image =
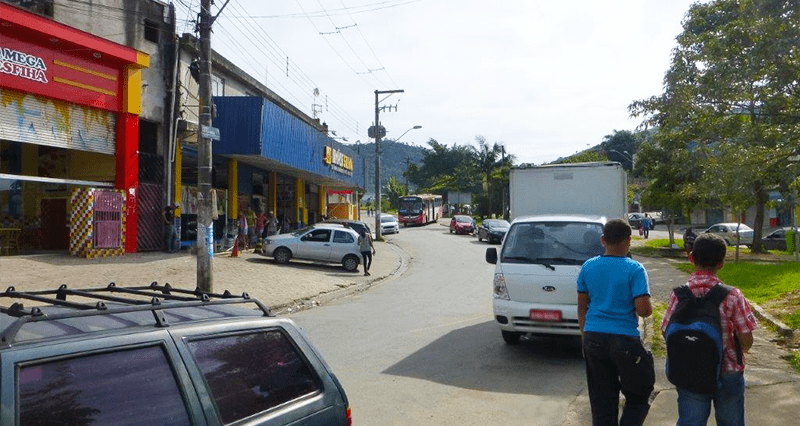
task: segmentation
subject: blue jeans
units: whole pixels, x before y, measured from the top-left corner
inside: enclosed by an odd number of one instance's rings
[[[650,408],[649,397],[654,387],[655,379],[653,357],[643,346],[638,337],[614,334],[591,332],[584,332],[583,337],[583,348],[586,365],[587,382],[593,422],[593,426],[629,426],[642,425]],[[621,417],[619,417],[619,395],[621,391],[626,400]]]
[[[721,378],[721,388],[714,394],[699,394],[677,387],[679,416],[677,426],[705,426],[709,417],[712,401],[714,405],[716,422],[718,426],[745,426],[744,396],[745,390],[745,382],[743,372],[723,374]]]
[[[173,224],[165,225],[165,249],[171,253],[176,251],[179,249],[178,242],[178,237],[175,226]]]

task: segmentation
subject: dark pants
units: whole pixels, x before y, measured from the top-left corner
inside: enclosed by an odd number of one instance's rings
[[[365,273],[368,272],[370,265],[371,267],[372,257],[372,252],[370,251],[362,251],[361,254],[362,254],[364,270]]]
[[[588,389],[594,426],[625,426],[642,425],[649,410],[649,397],[654,387],[655,379],[653,357],[643,346],[638,337],[603,333],[585,332],[583,336],[583,349],[585,358]],[[622,415],[619,419],[619,395],[620,391],[626,397]]]

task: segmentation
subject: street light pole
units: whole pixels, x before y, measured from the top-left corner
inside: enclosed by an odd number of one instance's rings
[[[379,95],[383,94],[403,93],[405,91],[401,89],[399,90],[395,90],[383,91],[375,90],[375,122],[374,126],[375,146],[375,202],[376,206],[375,213],[375,231],[376,239],[381,239],[381,224],[380,220],[381,210],[381,189],[380,166],[380,142],[382,134],[379,118],[379,102],[380,104]]]

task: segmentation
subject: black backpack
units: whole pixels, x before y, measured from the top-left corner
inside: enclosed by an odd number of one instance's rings
[[[712,394],[717,391],[722,367],[723,353],[722,335],[719,306],[733,288],[722,284],[717,284],[702,297],[695,297],[688,286],[683,286],[672,289],[678,300],[665,332],[667,352],[666,374],[668,379],[672,384],[696,393]],[[738,347],[738,340],[734,338],[737,349],[738,362],[741,363],[741,353]]]

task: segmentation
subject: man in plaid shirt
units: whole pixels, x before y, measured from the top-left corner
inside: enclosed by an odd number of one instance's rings
[[[739,364],[734,338],[738,339],[742,353],[748,351],[754,342],[752,332],[758,325],[740,289],[733,288],[720,305],[720,317],[723,346],[723,356],[721,378],[721,387],[713,394],[699,394],[677,387],[679,416],[677,426],[687,426],[706,425],[710,414],[711,403],[714,402],[716,423],[720,426],[745,426],[744,395],[745,391],[744,368],[744,353]],[[711,234],[701,234],[696,240],[689,258],[696,268],[686,283],[695,297],[701,297],[722,281],[716,276],[716,272],[723,267],[727,246],[721,237]],[[674,292],[670,296],[668,308],[661,325],[662,334],[666,333],[667,327],[678,300]]]

